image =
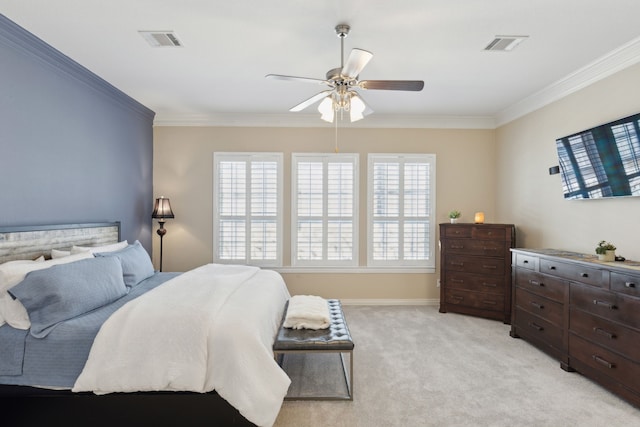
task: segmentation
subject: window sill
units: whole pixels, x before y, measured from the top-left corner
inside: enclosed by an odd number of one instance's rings
[[[433,274],[437,270],[433,267],[364,267],[360,266],[356,267],[295,267],[288,266],[284,267],[276,267],[278,268],[262,267],[266,269],[271,269],[279,273],[290,274],[376,274]]]

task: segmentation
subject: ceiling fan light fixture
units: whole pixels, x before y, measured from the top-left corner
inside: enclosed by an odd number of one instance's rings
[[[355,122],[364,118],[364,113],[366,106],[362,99],[355,92],[351,92],[350,107],[350,116],[351,122]]]
[[[331,94],[323,99],[318,106],[318,110],[321,114],[321,119],[330,123],[332,123],[334,119],[334,115],[335,113],[334,108],[334,104]]]

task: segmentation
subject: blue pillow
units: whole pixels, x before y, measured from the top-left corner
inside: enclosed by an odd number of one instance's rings
[[[121,262],[125,285],[129,287],[134,287],[142,281],[155,273],[153,265],[148,254],[137,239],[134,243],[121,250],[111,252],[95,253],[95,257],[112,257],[117,258]]]
[[[50,332],[51,328],[60,322],[68,320],[108,304],[127,294],[128,290],[123,281],[121,264],[116,259],[102,258],[90,258],[66,264],[56,265],[46,269],[33,271],[27,274],[24,280],[9,290],[10,294],[21,302],[27,310],[31,324],[31,334],[37,338],[45,337]]]

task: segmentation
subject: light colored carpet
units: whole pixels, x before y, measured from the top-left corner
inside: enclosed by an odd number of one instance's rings
[[[338,426],[497,426],[640,426],[640,411],[579,374],[565,372],[559,367],[559,363],[526,342],[509,336],[510,327],[500,322],[450,313],[438,313],[436,306],[344,306],[345,315],[355,343],[354,360],[354,401],[285,401],[276,422],[275,427]],[[332,369],[319,367],[309,360],[310,370],[298,367],[298,375]],[[323,359],[320,363],[333,363],[331,359]],[[313,377],[307,374],[305,381],[313,381]]]

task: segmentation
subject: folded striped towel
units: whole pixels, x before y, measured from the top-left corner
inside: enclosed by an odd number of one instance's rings
[[[311,329],[315,330],[328,328],[330,325],[330,319],[328,305],[327,301],[321,297],[309,295],[294,295],[289,301],[287,312],[283,326],[286,328],[299,329]]]

